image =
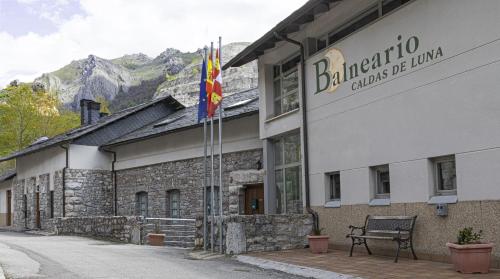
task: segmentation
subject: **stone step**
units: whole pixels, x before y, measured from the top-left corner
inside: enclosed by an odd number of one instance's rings
[[[164,242],[165,246],[181,247],[186,248],[193,248],[195,247],[194,242],[176,241],[166,241]]]

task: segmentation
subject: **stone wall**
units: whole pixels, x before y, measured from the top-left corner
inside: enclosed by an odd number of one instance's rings
[[[67,169],[65,176],[66,183],[65,188],[65,201],[66,199],[65,209],[66,217],[102,216],[111,215],[113,214],[113,188],[111,171],[100,170],[72,169]]]
[[[176,189],[180,191],[180,214],[181,218],[196,218],[196,216],[203,215],[203,192],[202,187],[203,171],[204,171],[202,157],[191,159],[169,162],[142,167],[117,171],[117,201],[118,215],[137,215],[136,204],[136,193],[143,191],[148,193],[148,217],[162,218],[169,217],[167,191]],[[262,162],[262,149],[224,154],[223,159],[224,170],[223,171],[224,194],[223,207],[226,215],[228,208],[228,198],[229,194],[228,187],[230,180],[229,173],[236,170],[248,169],[252,169],[256,168],[256,164],[260,159]],[[215,171],[218,175],[218,160],[216,155],[215,162]],[[218,176],[215,181],[218,181]]]
[[[455,241],[459,230],[467,226],[472,227],[476,230],[483,230],[483,241],[490,241],[496,244],[500,243],[500,222],[500,201],[459,201],[457,204],[448,204],[448,217],[436,216],[436,206],[425,203],[399,203],[388,206],[344,205],[338,208],[313,207],[319,214],[320,226],[326,229],[322,232],[330,236],[330,244],[335,248],[347,250],[350,246],[350,239],[346,239],[345,235],[349,232],[348,225],[363,226],[367,215],[417,215],[414,236],[414,245],[417,256],[421,259],[449,262],[449,252],[445,242]],[[394,243],[383,241],[368,241],[372,253],[393,256],[395,255],[395,247]],[[493,267],[500,267],[500,249],[493,248]],[[366,253],[363,246],[355,249],[355,253]],[[410,257],[405,249],[401,253],[401,257]]]
[[[141,239],[143,219],[140,217],[128,217],[120,216],[116,217],[106,216],[96,216],[92,217],[72,217],[56,218],[52,219],[48,231],[52,232],[58,235],[74,235],[97,238],[127,243],[141,244]]]
[[[24,194],[24,189],[25,179],[18,180],[17,178],[14,178],[12,189],[12,196],[14,212],[13,223],[13,227],[18,230],[26,229],[25,217]]]
[[[311,232],[313,221],[311,216],[306,214],[291,214],[287,215],[237,215],[227,216],[224,218],[226,233],[226,254],[238,254],[256,251],[272,251],[299,248],[304,248],[308,244],[307,237]]]

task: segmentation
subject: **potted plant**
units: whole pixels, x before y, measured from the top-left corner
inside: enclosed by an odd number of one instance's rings
[[[159,221],[155,223],[154,231],[152,233],[148,233],[148,236],[147,234],[149,244],[153,246],[164,246],[165,234],[163,233],[162,232],[160,228],[160,221],[158,220]]]
[[[456,271],[463,273],[488,273],[489,271],[491,260],[491,254],[493,246],[493,243],[487,243],[481,242],[482,235],[482,231],[474,232],[472,227],[467,227],[459,231],[458,238],[456,243],[447,243],[446,246],[449,247],[451,254],[451,260],[454,265]]]
[[[327,253],[329,241],[329,236],[327,235],[322,235],[321,233],[323,229],[324,228],[313,228],[311,235],[308,235],[309,247],[311,252],[316,254],[323,253]]]

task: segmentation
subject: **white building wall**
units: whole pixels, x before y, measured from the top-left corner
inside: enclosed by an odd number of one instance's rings
[[[199,157],[203,157],[203,127],[193,128],[138,142],[116,147],[114,149],[117,153],[117,161],[115,166],[116,170],[138,167],[161,163]],[[258,115],[250,116],[223,122],[223,152],[226,153],[263,148],[263,142],[259,139],[258,128]],[[216,124],[214,127],[215,152],[218,153],[218,125]],[[211,137],[208,133],[208,141]]]
[[[397,37],[401,34],[403,44],[410,36],[418,36],[419,46],[417,51],[380,68],[341,84],[336,91],[314,94],[316,90],[314,63],[323,58],[328,49],[312,56],[306,61],[311,192],[311,205],[318,206],[325,204],[325,172],[341,171],[342,204],[367,204],[373,195],[369,167],[389,163],[391,183],[391,203],[426,202],[435,193],[429,158],[446,155],[456,154],[458,200],[500,199],[500,190],[496,183],[498,179],[498,156],[500,145],[500,86],[497,79],[500,67],[500,1],[486,0],[481,2],[444,0],[440,1],[420,0],[414,1],[343,39],[332,46],[342,52],[348,64],[359,63],[365,58],[371,59],[374,54],[397,44]],[[357,10],[355,3],[340,2],[329,12],[321,16],[291,37],[298,40],[321,35],[342,23],[342,16],[370,5],[372,1],[359,1]],[[442,48],[443,56],[435,60],[357,90],[352,90],[352,83],[386,68],[391,71],[393,66],[405,60],[409,69],[412,57],[438,47]],[[295,45],[281,45],[259,58],[259,75],[267,77],[267,81],[260,81],[261,99],[261,115],[267,116],[265,100],[273,93],[269,84],[269,76],[261,72],[271,70],[270,65],[290,56],[296,49]],[[291,115],[271,122],[261,119],[261,137],[266,138],[291,130],[294,125],[300,125],[300,118],[288,124]]]
[[[8,180],[6,181],[0,182],[0,214],[5,213],[7,213],[7,190],[11,190],[12,180]]]
[[[82,169],[105,170],[111,170],[112,154],[102,151],[100,151],[98,146],[90,146],[70,144],[69,163],[69,167],[73,169]]]

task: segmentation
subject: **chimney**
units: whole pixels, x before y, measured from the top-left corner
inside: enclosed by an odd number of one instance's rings
[[[81,99],[80,101],[81,117],[81,126],[89,125],[95,123],[99,120],[100,116],[100,103],[98,103],[92,100],[85,99]]]

